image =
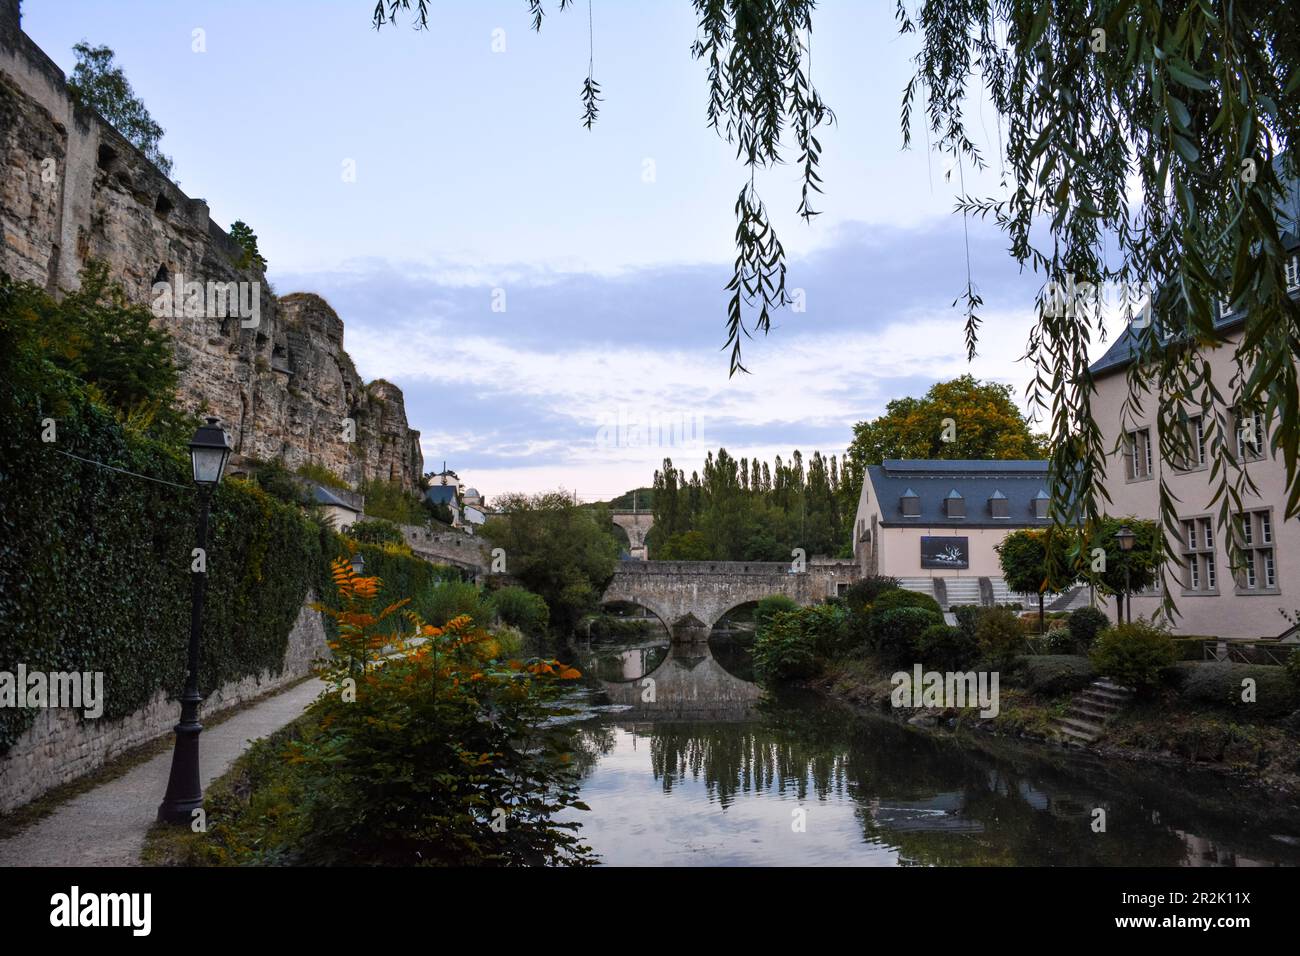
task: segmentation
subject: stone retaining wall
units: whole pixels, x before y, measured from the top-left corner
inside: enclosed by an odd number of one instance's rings
[[[160,690],[150,703],[126,717],[114,720],[83,720],[79,709],[46,709],[38,712],[35,722],[0,761],[0,814],[9,812],[56,787],[93,772],[130,749],[170,733],[179,718],[179,704]],[[267,672],[223,685],[204,701],[202,715],[210,715],[292,682],[310,672],[312,661],[327,653],[322,615],[308,607],[315,598],[310,596],[289,635],[284,663],[279,675]]]

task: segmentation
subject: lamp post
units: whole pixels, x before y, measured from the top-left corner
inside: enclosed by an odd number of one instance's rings
[[[351,557],[351,567],[354,574],[359,577],[363,576],[365,564],[363,556],[359,550]]]
[[[1121,609],[1121,620],[1131,622],[1130,564],[1126,556],[1124,562],[1124,605]],[[1133,550],[1135,540],[1135,535],[1128,526],[1122,526],[1115,534],[1121,552],[1126,555]]]
[[[158,819],[164,823],[191,824],[193,812],[202,805],[199,759],[199,735],[203,727],[198,719],[201,700],[198,688],[198,669],[203,606],[206,587],[207,534],[212,492],[221,479],[232,450],[229,439],[217,418],[209,417],[205,425],[201,425],[189,443],[194,480],[199,490],[199,509],[197,523],[197,545],[201,562],[192,571],[192,607],[186,682],[181,699],[181,718],[175,729],[176,739],[167,790],[158,811]]]

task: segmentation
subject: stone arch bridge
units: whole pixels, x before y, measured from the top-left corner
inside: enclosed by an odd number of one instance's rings
[[[741,605],[775,594],[784,594],[802,605],[819,604],[824,598],[838,594],[858,577],[860,573],[854,561],[814,558],[807,562],[805,570],[795,573],[790,563],[780,562],[668,561],[621,561],[602,598],[602,603],[626,602],[644,607],[660,619],[678,641],[674,624],[689,615],[705,628],[711,628],[723,615]]]

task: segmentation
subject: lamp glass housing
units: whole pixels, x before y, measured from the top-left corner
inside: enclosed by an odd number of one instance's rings
[[[197,430],[189,445],[195,482],[200,485],[213,486],[220,482],[232,451],[229,438],[220,424],[219,419],[209,417],[206,424]]]

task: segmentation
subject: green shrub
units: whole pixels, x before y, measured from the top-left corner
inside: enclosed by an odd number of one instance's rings
[[[993,664],[1003,667],[1009,666],[1015,658],[1026,650],[1025,636],[1017,612],[1005,607],[993,607],[983,609],[977,620],[975,634],[982,655]]]
[[[813,637],[815,651],[822,659],[836,656],[848,649],[847,612],[841,606],[830,604],[821,604],[799,609],[800,623]]]
[[[490,633],[497,646],[499,655],[503,657],[512,658],[520,656],[526,644],[526,635],[519,628],[509,625],[501,625],[491,629]]]
[[[755,673],[764,683],[775,683],[809,677],[819,671],[819,657],[817,651],[817,634],[809,627],[801,609],[791,611],[777,611],[757,635],[753,653]]]
[[[1031,692],[1038,696],[1053,697],[1084,688],[1096,678],[1096,673],[1088,657],[1079,655],[1045,654],[1027,657],[1023,661],[1024,684]]]
[[[957,625],[973,639],[975,635],[979,619],[985,609],[979,605],[954,605],[950,607],[950,611],[956,617]]]
[[[273,461],[253,461],[253,478],[257,485],[268,494],[283,502],[296,505],[307,505],[312,499],[305,488],[281,462]]]
[[[350,484],[321,464],[310,462],[298,467],[297,474],[328,488],[343,490],[351,490]]]
[[[757,602],[753,616],[756,632],[761,632],[773,617],[778,613],[797,611],[800,605],[791,598],[782,594],[777,594],[766,597]]]
[[[377,519],[354,522],[346,532],[347,536],[361,543],[374,544],[406,544],[405,539],[398,525],[385,519]]]
[[[1183,636],[1172,638],[1175,646],[1176,659],[1182,661],[1200,661],[1205,659],[1204,642],[1206,638],[1199,636]]]
[[[942,609],[934,598],[924,593],[901,589],[895,589],[882,592],[872,604],[872,613],[894,610],[901,608],[922,608],[938,616],[942,621]]]
[[[399,525],[426,525],[429,514],[425,508],[422,496],[403,487],[400,481],[372,480],[362,484],[358,490],[365,496],[365,512],[368,517],[385,519]]]
[[[1109,619],[1105,613],[1094,607],[1088,606],[1075,611],[1068,617],[1068,629],[1074,643],[1075,652],[1086,653],[1094,643],[1098,634],[1110,625]]]
[[[1300,693],[1300,649],[1292,650],[1283,667],[1297,692]]]
[[[419,613],[426,622],[441,627],[451,620],[462,615],[467,615],[476,622],[491,620],[491,612],[479,588],[471,583],[459,581],[445,581],[437,583],[425,593]]]
[[[522,587],[508,586],[499,589],[492,593],[489,599],[489,607],[503,623],[517,628],[527,634],[536,636],[544,631],[549,621],[549,611],[544,599]]]
[[[924,664],[937,669],[948,670],[962,670],[978,659],[979,647],[973,635],[959,627],[942,624],[934,624],[924,630],[917,641],[917,650],[920,661]]]
[[[1159,682],[1161,672],[1175,661],[1177,653],[1169,633],[1144,619],[1108,628],[1100,633],[1090,653],[1090,658],[1097,672],[1124,686],[1128,686],[1140,692],[1148,692]]]
[[[875,649],[886,662],[892,665],[917,661],[919,639],[926,629],[942,622],[941,616],[925,608],[912,606],[883,610],[873,610],[871,618],[872,641]]]
[[[880,595],[887,591],[899,589],[899,580],[888,576],[872,575],[861,578],[846,589],[843,598],[847,606],[852,610],[860,610],[866,606],[874,603]]]
[[[1074,655],[1080,652],[1077,639],[1066,626],[1049,628],[1045,634],[1039,639],[1038,644],[1044,654],[1053,655]]]
[[[1283,716],[1300,706],[1296,688],[1285,668],[1276,666],[1222,662],[1178,662],[1171,670],[1171,678],[1181,696],[1190,701],[1221,707],[1229,707],[1264,718]],[[1255,702],[1243,701],[1243,682],[1246,678],[1255,680]]]
[[[430,621],[435,606],[431,602],[437,586],[443,582],[460,582],[460,572],[451,566],[435,565],[415,557],[407,545],[390,543],[372,544],[359,542],[330,531],[323,531],[321,537],[326,561],[339,556],[350,558],[354,550],[359,552],[365,560],[365,575],[379,577],[383,582],[385,592],[411,598],[410,609],[420,615],[423,620]],[[315,588],[318,594],[332,594],[333,588],[323,567]],[[327,597],[322,602],[328,604],[331,599]]]

